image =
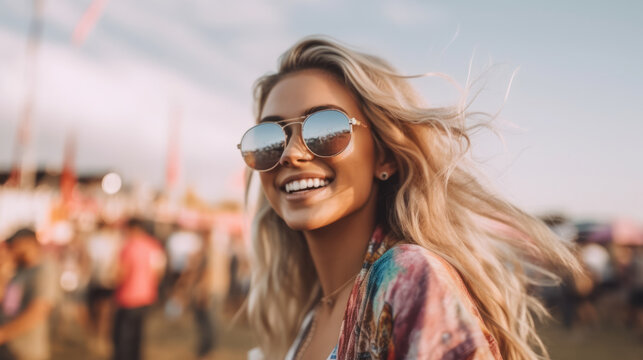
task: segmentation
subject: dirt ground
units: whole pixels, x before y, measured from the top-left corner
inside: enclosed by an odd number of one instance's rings
[[[170,320],[165,317],[162,308],[153,308],[148,315],[145,325],[144,346],[144,359],[164,360],[185,359],[197,359],[195,354],[196,342],[195,327],[191,313],[187,313],[177,319]],[[248,327],[243,325],[231,326],[232,315],[217,315],[217,346],[214,352],[206,358],[211,360],[228,359],[232,360],[246,359],[246,354],[253,343],[252,335]],[[85,332],[79,326],[67,326],[63,334],[54,334],[54,339],[52,345],[52,360],[101,360],[110,359],[110,356],[101,356],[94,351]]]
[[[541,334],[550,352],[552,359],[565,359],[602,360],[606,359],[635,360],[643,359],[643,339],[638,339],[630,330],[616,324],[600,327],[577,327],[570,331],[552,322],[546,326],[541,326]],[[161,309],[152,309],[146,325],[144,358],[157,360],[196,359],[193,350],[195,346],[195,330],[190,313],[172,321],[165,319]],[[235,360],[246,359],[246,353],[254,342],[251,333],[247,327],[240,325],[229,327],[230,315],[218,315],[218,345],[216,350],[208,359],[216,360],[225,359]],[[53,344],[53,359],[68,360],[101,360],[110,358],[92,353],[83,331],[77,327],[72,330],[67,330],[65,335],[58,334]]]

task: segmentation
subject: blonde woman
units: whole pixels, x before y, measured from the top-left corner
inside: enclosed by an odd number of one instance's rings
[[[529,359],[548,356],[534,329],[531,312],[544,313],[538,302],[526,293],[528,282],[525,272],[540,269],[533,260],[573,269],[576,263],[570,253],[542,223],[486,190],[473,176],[467,156],[469,143],[466,107],[462,104],[437,108],[423,106],[403,77],[379,58],[352,50],[330,39],[313,37],[298,42],[281,57],[278,72],[258,79],[255,90],[257,124],[244,134],[238,146],[247,165],[260,174],[261,194],[253,227],[254,268],[248,304],[249,318],[258,335],[263,359]]]

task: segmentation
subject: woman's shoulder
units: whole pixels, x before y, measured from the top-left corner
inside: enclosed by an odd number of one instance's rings
[[[390,328],[392,333],[396,333],[396,339],[408,339],[401,342],[406,349],[402,353],[419,355],[415,358],[440,358],[433,355],[440,354],[453,358],[466,358],[474,353],[482,358],[496,359],[500,358],[495,341],[485,328],[475,305],[456,269],[436,253],[418,245],[404,243],[393,246],[374,262],[369,272],[365,295],[366,312],[364,318],[378,323],[369,325],[375,329]],[[386,319],[391,319],[390,327],[381,323]]]
[[[480,318],[479,313],[469,292],[462,278],[455,267],[438,254],[419,245],[406,243],[399,243],[389,249],[374,263],[369,273],[367,287],[367,293],[372,297],[377,298],[398,308],[416,308],[421,307],[458,309],[457,313],[465,307],[463,314],[472,314],[472,318],[460,320],[475,322]]]
[[[378,260],[374,262],[371,271],[371,279],[376,280],[385,281],[385,283],[411,281],[415,283],[426,281],[438,282],[446,285],[451,284],[455,285],[457,290],[462,290],[462,281],[455,268],[439,255],[432,251],[416,244],[404,243],[400,243],[393,246],[381,256]]]
[[[386,304],[393,307],[400,316],[400,311],[413,313],[424,312],[425,307],[433,309],[444,307],[445,303],[458,304],[470,304],[470,299],[461,278],[452,266],[450,265],[437,254],[419,245],[404,243],[398,243],[390,248],[376,260],[368,271],[365,296],[373,300],[375,304],[373,310],[377,311]]]

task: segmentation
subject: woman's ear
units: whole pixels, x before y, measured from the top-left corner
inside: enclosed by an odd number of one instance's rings
[[[378,147],[377,152],[377,156],[374,176],[380,180],[385,181],[389,179],[392,175],[396,173],[397,169],[396,163],[392,155],[388,150],[384,148]]]

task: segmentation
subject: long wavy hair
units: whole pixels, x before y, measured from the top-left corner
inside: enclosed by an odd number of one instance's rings
[[[548,354],[535,330],[534,315],[544,315],[547,311],[527,291],[534,271],[554,280],[556,276],[545,268],[551,265],[577,272],[578,265],[570,250],[540,221],[504,200],[481,183],[469,155],[471,130],[487,123],[472,123],[472,117],[480,115],[468,111],[466,86],[462,89],[461,100],[452,106],[432,107],[425,106],[407,82],[408,77],[398,74],[388,63],[377,57],[356,51],[326,37],[307,37],[281,55],[277,72],[259,78],[254,85],[255,112],[258,119],[272,89],[285,76],[304,69],[320,69],[333,75],[354,94],[368,122],[377,148],[393,157],[398,172],[380,186],[378,197],[379,222],[393,237],[422,246],[445,259],[458,271],[480,313],[485,325],[498,342],[502,356],[507,359],[548,358]],[[268,358],[283,358],[294,340],[305,315],[320,295],[320,286],[306,242],[301,232],[290,229],[271,207],[261,189],[252,229],[253,268],[248,304],[249,321],[257,333],[261,349]]]

